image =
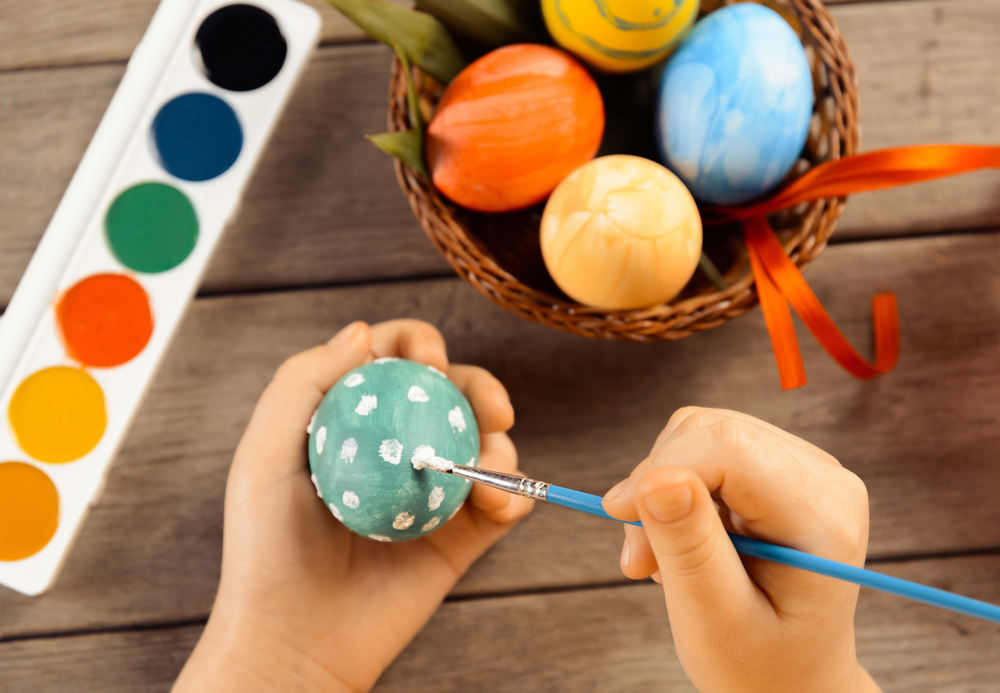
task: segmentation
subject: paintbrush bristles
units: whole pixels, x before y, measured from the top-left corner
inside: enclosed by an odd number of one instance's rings
[[[422,445],[417,447],[410,460],[414,469],[419,470],[426,468],[435,471],[443,473],[451,473],[456,465],[449,460],[437,456],[433,447]]]

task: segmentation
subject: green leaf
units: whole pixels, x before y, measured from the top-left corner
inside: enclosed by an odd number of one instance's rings
[[[405,51],[400,44],[396,41],[394,37],[390,36],[390,42],[402,66],[407,85],[407,91],[408,111],[411,124],[413,128],[420,131],[422,136],[424,126],[423,119],[419,107],[419,102],[412,76],[410,63]]]
[[[430,178],[423,160],[423,139],[421,131],[417,129],[403,131],[389,132],[373,135],[366,135],[366,138],[381,150],[394,157],[410,168],[424,176]]]
[[[448,84],[465,66],[466,62],[444,25],[430,14],[407,9],[379,0],[326,0],[329,4],[342,13],[373,38],[390,46],[393,36],[417,66],[444,84]]]
[[[523,18],[524,1],[510,0],[416,0],[418,7],[436,17],[448,28],[460,36],[470,39],[490,48],[495,48],[506,44],[538,41],[539,37],[535,36]]]
[[[700,256],[699,267],[704,274],[720,292],[725,291],[729,288],[729,284],[725,280],[713,262],[703,251]]]

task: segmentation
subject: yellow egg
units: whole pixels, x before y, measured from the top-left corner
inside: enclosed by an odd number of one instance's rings
[[[541,0],[544,17],[550,33],[558,44],[599,69],[617,73],[641,70],[664,58],[685,36],[697,17],[700,0]]]
[[[556,283],[568,296],[585,305],[613,309],[642,308],[669,301],[685,286],[697,267],[702,247],[702,224],[694,199],[680,180],[666,168],[648,159],[624,155],[611,155],[592,160],[567,176],[553,192],[544,210],[541,223],[541,249],[546,266]]]

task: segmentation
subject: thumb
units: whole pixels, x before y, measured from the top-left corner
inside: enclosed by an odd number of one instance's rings
[[[636,489],[636,507],[659,568],[672,628],[677,636],[681,631],[689,638],[717,638],[721,627],[729,631],[740,623],[754,623],[766,599],[749,577],[724,527],[707,487],[692,470],[682,467],[663,467],[651,471],[638,482]]]

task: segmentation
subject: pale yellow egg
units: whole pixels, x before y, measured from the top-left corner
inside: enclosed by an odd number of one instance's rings
[[[694,199],[680,180],[663,166],[647,159],[624,155],[611,155],[590,161],[567,176],[553,192],[545,208],[541,223],[541,249],[546,266],[556,283],[568,296],[585,305],[613,309],[642,308],[669,301],[686,285],[697,267],[702,248],[702,225]]]

